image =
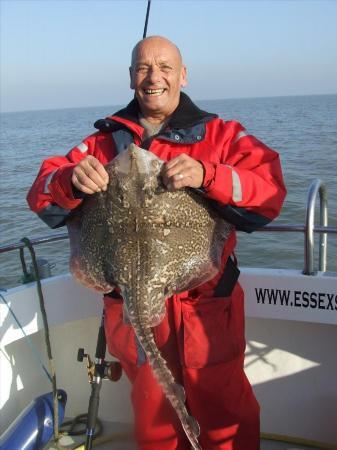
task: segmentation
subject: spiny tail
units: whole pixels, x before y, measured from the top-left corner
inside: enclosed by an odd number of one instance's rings
[[[130,319],[138,338],[148,358],[150,365],[157,380],[161,386],[166,396],[177,413],[183,428],[194,450],[202,450],[197,439],[200,433],[199,425],[195,418],[189,415],[185,405],[186,398],[184,389],[181,385],[176,383],[173,376],[160,352],[157,348],[151,328],[147,326],[143,326],[140,322]]]

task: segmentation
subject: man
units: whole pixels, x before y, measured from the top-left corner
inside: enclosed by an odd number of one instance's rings
[[[88,137],[64,157],[54,157],[45,161],[28,195],[29,206],[53,228],[63,225],[70,211],[81,204],[83,193],[88,195],[107,189],[108,175],[103,166],[132,142],[154,153],[166,162],[162,174],[164,184],[172,191],[186,186],[198,189],[200,194],[209,199],[222,215],[239,229],[250,231],[269,222],[278,215],[285,196],[285,191],[278,154],[247,133],[238,122],[221,120],[217,116],[198,109],[180,89],[187,84],[186,73],[179,50],[173,43],[162,37],[154,36],[140,41],[133,50],[130,71],[131,87],[135,92],[135,97],[126,108],[95,124],[99,131]],[[193,290],[167,299],[167,314],[162,323],[154,329],[155,339],[177,382],[185,387],[189,412],[199,421],[201,432],[199,440],[203,450],[257,450],[259,446],[259,407],[243,369],[245,343],[244,326],[243,292],[237,280],[239,274],[233,254],[237,238],[233,232],[224,248],[221,273],[212,280]],[[137,352],[134,333],[131,327],[122,322],[122,299],[116,291],[104,297],[106,318],[105,327],[109,351],[119,359],[132,384],[132,400],[134,408],[137,438],[140,450],[188,450],[190,446],[175,414],[154,378],[148,363],[137,364]]]

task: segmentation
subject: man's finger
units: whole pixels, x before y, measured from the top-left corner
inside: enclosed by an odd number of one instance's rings
[[[170,191],[173,191],[187,187],[190,187],[192,183],[192,178],[189,176],[185,176],[182,178],[180,178],[177,180],[173,178],[170,179],[167,185],[167,189]]]
[[[72,179],[72,183],[76,189],[77,189],[82,192],[86,194],[93,194],[97,192],[95,189],[95,191],[89,188],[82,184],[77,180],[76,179]]]
[[[88,161],[90,165],[90,166],[94,168],[95,172],[97,172],[101,179],[103,183],[103,184],[107,184],[109,180],[109,176],[105,168],[96,158],[93,158]]]
[[[90,193],[98,192],[102,189],[89,177],[88,177],[86,173],[82,171],[78,172],[73,172],[72,182],[76,188],[82,191],[82,192],[89,193],[83,189],[85,188],[91,191]]]
[[[88,180],[89,180],[96,185],[97,188],[106,190],[107,183],[104,180],[100,175],[99,173],[92,169],[84,174],[86,175],[86,176]],[[83,177],[83,181],[81,180],[83,184],[86,184],[86,181]],[[90,182],[90,186],[88,184],[88,187],[92,187]]]
[[[109,178],[107,173],[103,165],[95,159],[93,160],[86,160],[83,165],[79,167],[78,174],[79,174],[83,171],[87,177],[91,179],[100,189],[106,190],[107,185]]]
[[[181,159],[181,155],[178,156],[172,159],[165,163],[164,168],[164,170],[168,170],[175,166]]]
[[[186,161],[177,161],[174,165],[170,167],[166,167],[163,172],[164,176],[168,177],[166,178],[171,178],[175,176],[176,175],[186,172],[186,169],[187,171],[189,167]]]
[[[89,155],[89,156],[83,159],[74,169],[73,173],[76,178],[81,186],[85,186],[90,189],[96,192],[100,190],[106,190],[109,177],[103,165],[93,156]],[[76,182],[75,178],[73,181]]]
[[[101,178],[104,184],[107,185],[109,181],[109,176],[106,170],[103,165],[100,165],[97,171]]]
[[[184,179],[185,175],[181,172],[180,172],[176,174],[171,178],[174,178],[175,181],[180,181]]]
[[[190,169],[179,163],[168,171],[167,173],[163,173],[162,176],[163,181],[166,186],[171,183],[171,184],[177,182],[181,182],[184,178],[189,177],[191,172]]]

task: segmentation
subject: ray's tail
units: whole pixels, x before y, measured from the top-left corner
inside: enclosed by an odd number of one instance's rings
[[[192,446],[193,450],[203,450],[198,442],[198,437],[200,433],[199,425],[196,419],[188,413],[185,404],[186,398],[183,386],[175,382],[173,375],[169,369],[165,360],[158,349],[154,339],[153,333],[150,327],[144,326],[138,321],[134,321],[131,319],[132,324],[135,330],[137,336],[148,358],[150,365],[157,380],[161,386],[166,396],[175,410],[180,420],[186,435]]]

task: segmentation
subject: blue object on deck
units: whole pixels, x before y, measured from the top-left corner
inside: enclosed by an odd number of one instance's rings
[[[54,424],[53,417],[53,393],[47,393],[36,398],[28,405],[0,437],[0,446],[1,450],[40,450],[46,445],[53,435],[53,428]],[[67,400],[67,396],[66,392],[62,390],[58,390],[58,416],[59,424],[61,424],[64,418],[65,406]]]

